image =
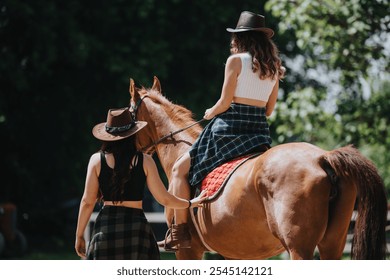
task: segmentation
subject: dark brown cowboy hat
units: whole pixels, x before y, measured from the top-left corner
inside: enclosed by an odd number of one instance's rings
[[[148,122],[142,121],[134,121],[134,120],[128,107],[124,108],[116,109],[109,109],[107,116],[107,120],[106,122],[95,125],[92,131],[92,133],[97,139],[105,141],[115,141],[123,139],[128,137],[134,134],[146,126]]]
[[[263,32],[268,36],[266,37],[270,38],[274,35],[274,31],[272,29],[265,27],[265,17],[262,15],[257,14],[247,11],[243,11],[240,15],[237,25],[235,29],[229,28],[225,29],[229,32],[234,32],[255,31],[259,31]]]

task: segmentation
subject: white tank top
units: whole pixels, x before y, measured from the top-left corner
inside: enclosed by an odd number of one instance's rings
[[[276,82],[277,81],[270,78],[264,79],[260,79],[258,70],[254,73],[252,70],[252,56],[248,53],[240,53],[232,55],[235,56],[240,57],[242,65],[240,73],[237,80],[237,85],[236,90],[234,96],[239,97],[253,99],[261,101],[268,102],[269,97]]]

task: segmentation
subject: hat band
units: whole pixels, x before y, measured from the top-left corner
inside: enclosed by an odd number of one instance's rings
[[[105,131],[111,134],[119,133],[130,130],[132,128],[135,126],[135,122],[131,122],[130,124],[124,126],[116,127],[112,127],[105,125]]]

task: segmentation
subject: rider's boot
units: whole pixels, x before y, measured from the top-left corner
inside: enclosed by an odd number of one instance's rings
[[[164,240],[157,242],[157,243],[159,247],[163,247],[166,251],[176,251],[181,248],[190,248],[191,246],[191,236],[189,230],[188,224],[186,223],[182,223],[184,224],[177,224],[179,225],[173,224],[171,226],[167,232]]]

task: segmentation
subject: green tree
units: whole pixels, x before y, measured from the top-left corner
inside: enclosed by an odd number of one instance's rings
[[[90,154],[98,149],[99,143],[91,135],[92,126],[97,122],[104,121],[108,108],[127,106],[129,99],[128,86],[130,76],[139,85],[151,86],[154,74],[160,78],[164,94],[174,102],[184,104],[196,113],[203,112],[207,105],[215,102],[219,95],[222,83],[224,63],[229,51],[230,37],[224,28],[234,26],[241,10],[263,11],[257,0],[245,1],[198,1],[176,0],[165,1],[151,0],[114,0],[110,1],[46,0],[25,1],[21,0],[5,0],[0,3],[0,126],[3,148],[1,164],[2,180],[0,191],[0,201],[13,201],[18,207],[24,231],[33,236],[30,240],[42,241],[52,247],[49,236],[61,243],[65,239],[73,244],[74,230],[74,221],[77,216],[74,212],[83,190],[86,167]]]
[[[286,64],[291,75],[300,79],[291,80],[285,79],[289,82],[296,82],[294,90],[286,93],[281,100],[274,123],[278,140],[282,142],[292,140],[302,140],[311,142],[329,149],[351,143],[357,146],[376,163],[388,189],[390,190],[390,173],[389,168],[390,160],[384,151],[388,151],[390,147],[389,122],[389,83],[384,81],[389,78],[389,50],[386,44],[390,39],[390,23],[389,19],[390,7],[388,0],[323,0],[319,1],[301,0],[269,0],[266,5],[267,10],[280,20],[278,27],[283,34],[294,34],[297,40],[287,43],[299,48],[299,52],[285,56]]]

